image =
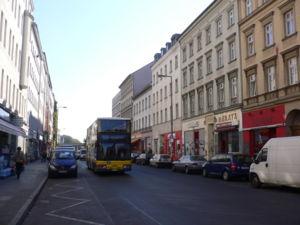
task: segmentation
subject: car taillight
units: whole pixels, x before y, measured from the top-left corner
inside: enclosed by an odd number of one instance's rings
[[[237,169],[237,165],[235,163],[231,163],[230,165],[230,169],[233,171],[235,171]]]

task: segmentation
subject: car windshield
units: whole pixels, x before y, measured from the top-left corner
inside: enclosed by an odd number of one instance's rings
[[[81,150],[81,154],[86,154],[86,150]]]
[[[53,156],[54,159],[72,159],[76,158],[74,156],[74,152],[72,151],[57,151]]]
[[[190,159],[192,161],[201,161],[206,160],[202,157],[197,155],[193,156],[191,156]]]
[[[240,164],[246,163],[247,164],[251,164],[252,162],[251,157],[247,155],[234,155],[233,158],[233,160]]]

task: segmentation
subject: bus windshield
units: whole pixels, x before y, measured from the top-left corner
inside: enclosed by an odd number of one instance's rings
[[[126,143],[108,143],[106,142],[99,145],[97,153],[97,159],[100,160],[129,160],[131,159],[130,152],[131,154],[130,145]]]
[[[130,121],[126,120],[101,120],[99,126],[99,132],[130,132]]]

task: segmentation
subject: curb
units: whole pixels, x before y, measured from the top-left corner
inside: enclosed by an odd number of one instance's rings
[[[33,204],[39,195],[45,184],[48,179],[47,175],[42,181],[40,184],[29,197],[18,212],[16,214],[14,218],[10,221],[9,225],[21,225],[24,221],[25,218],[27,214],[30,210],[32,208]]]

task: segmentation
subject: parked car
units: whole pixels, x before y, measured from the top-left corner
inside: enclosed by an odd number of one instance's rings
[[[157,168],[162,167],[170,167],[172,164],[170,156],[166,154],[155,154],[150,160],[150,166],[153,166]]]
[[[131,159],[134,164],[136,161],[136,159],[140,154],[141,153],[133,152],[131,154]]]
[[[202,174],[206,177],[210,175],[214,175],[221,176],[223,180],[227,181],[234,177],[243,177],[248,178],[249,174],[250,165],[252,162],[251,156],[239,153],[229,153],[227,154],[218,154],[212,157],[211,160],[207,161],[203,166],[202,170]]]
[[[300,143],[300,136],[293,137],[272,138],[265,144],[258,154],[256,158],[250,167],[249,179],[252,186],[257,188],[264,184],[268,184],[281,185],[295,187],[300,187],[300,153],[299,149]]]
[[[85,160],[86,158],[86,149],[82,149],[80,150],[79,159],[81,160]]]
[[[136,164],[139,165],[146,165],[146,153],[141,153],[136,159]]]
[[[172,171],[183,171],[187,174],[191,173],[192,172],[202,172],[202,168],[203,164],[207,161],[204,157],[197,155],[183,155],[178,161],[174,161],[172,164]]]
[[[67,148],[61,148],[58,150],[56,150],[52,152],[48,167],[48,177],[52,177],[60,175],[72,175],[73,177],[77,177],[77,163],[75,153],[74,151]]]

